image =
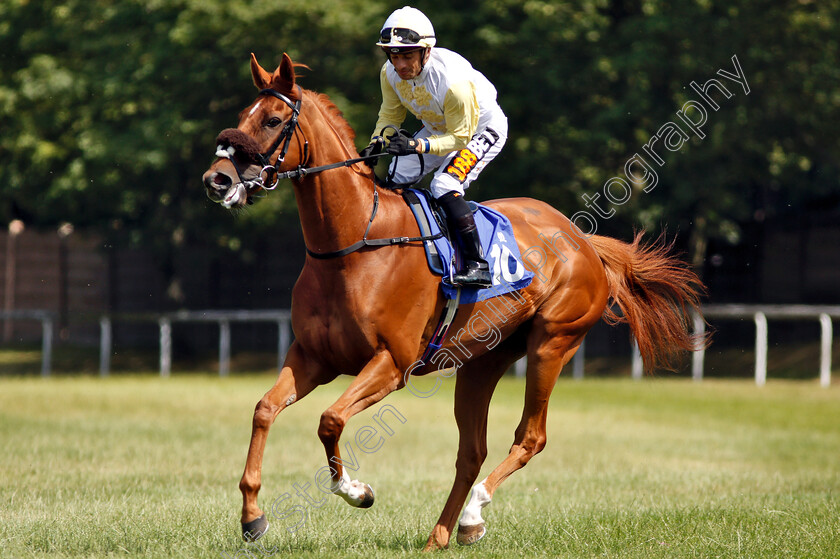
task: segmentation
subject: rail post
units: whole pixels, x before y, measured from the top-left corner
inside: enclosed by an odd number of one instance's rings
[[[49,377],[51,370],[52,350],[53,328],[53,323],[52,319],[49,315],[45,315],[42,319],[42,358],[41,377]]]
[[[573,368],[573,379],[578,380],[582,380],[584,377],[584,364],[585,344],[585,340],[581,342],[581,343],[576,353],[573,358],[572,362]]]
[[[105,377],[109,375],[110,367],[110,360],[112,344],[112,329],[110,317],[106,316],[102,316],[100,319],[100,352],[99,369],[100,377]]]
[[[527,357],[523,357],[518,360],[514,364],[514,373],[517,378],[525,378],[526,374],[527,366]]]
[[[290,346],[291,335],[290,318],[284,318],[278,321],[278,328],[279,332],[278,337],[278,371],[282,369],[287,354]]]
[[[820,366],[820,385],[825,388],[829,387],[831,383],[831,370],[832,350],[833,330],[831,317],[826,313],[821,313],[819,317],[821,328],[821,343]]]
[[[756,327],[756,339],[755,350],[756,354],[755,371],[755,381],[757,386],[764,386],[766,382],[767,370],[768,336],[767,316],[762,312],[757,312],[753,315]]]
[[[231,333],[230,322],[227,320],[219,320],[219,376],[224,377],[228,376],[230,369],[231,347]]]
[[[171,320],[167,317],[162,317],[159,319],[160,341],[160,373],[161,377],[168,378],[171,372],[171,354],[172,350],[171,329]]]
[[[703,377],[704,368],[705,348],[702,346],[694,350],[692,357],[692,379],[697,382],[702,381]],[[705,323],[702,316],[698,313],[692,313],[693,331],[697,339],[702,339],[705,333]]]
[[[634,339],[633,341],[632,354],[632,370],[631,375],[634,380],[641,380],[643,377],[643,362],[640,351],[638,346],[638,342]]]

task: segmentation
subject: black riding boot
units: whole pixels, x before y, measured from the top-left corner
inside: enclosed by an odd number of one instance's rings
[[[453,280],[455,284],[467,287],[486,288],[492,286],[492,280],[487,261],[483,257],[478,231],[473,216],[468,204],[462,195],[456,192],[449,192],[437,200],[446,214],[448,223],[455,232],[461,255],[461,266],[453,276]]]

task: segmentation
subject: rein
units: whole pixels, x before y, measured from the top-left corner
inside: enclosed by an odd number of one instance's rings
[[[445,236],[442,231],[432,235],[409,237],[401,237],[369,239],[367,237],[378,209],[379,201],[378,191],[374,188],[374,203],[371,215],[366,229],[362,239],[351,245],[342,249],[334,251],[322,253],[317,253],[306,247],[307,254],[317,259],[328,259],[342,257],[366,247],[371,247],[388,246],[407,243],[434,240]]]
[[[261,188],[268,191],[274,190],[279,184],[281,180],[302,178],[308,175],[342,167],[348,167],[360,162],[378,158],[388,154],[384,152],[314,167],[304,167],[305,163],[308,159],[308,140],[304,139],[302,163],[292,170],[281,172],[280,167],[285,160],[293,136],[299,129],[299,120],[302,96],[302,91],[299,85],[298,90],[301,94],[299,99],[293,101],[285,95],[273,89],[267,88],[260,91],[259,95],[270,95],[284,102],[293,112],[275,141],[266,152],[253,154],[263,167],[258,176],[251,180],[245,181],[231,152],[219,149],[215,155],[231,160],[243,187],[250,189]],[[374,200],[372,212],[366,229],[362,239],[343,249],[322,253],[316,253],[306,247],[307,254],[317,259],[328,259],[342,257],[367,247],[389,246],[414,242],[434,240],[444,236],[443,232],[432,235],[409,237],[404,236],[388,238],[368,239],[368,235],[379,206],[379,196],[374,183]],[[267,178],[272,174],[276,177],[272,186],[265,184],[264,174]],[[270,158],[279,147],[280,151],[273,165]]]
[[[299,126],[298,119],[300,113],[301,99],[292,102],[288,97],[273,89],[264,89],[260,91],[260,95],[271,95],[281,100],[291,108],[293,113],[275,142],[265,153],[260,154],[261,162],[264,166],[261,174],[271,168],[277,178],[271,187],[262,187],[267,190],[274,190],[282,179],[296,179],[311,174],[342,167],[348,167],[354,164],[386,155],[385,153],[376,154],[368,156],[349,159],[344,161],[315,167],[304,167],[302,163],[295,169],[283,172],[278,171],[284,161],[294,133]],[[284,140],[285,142],[274,165],[270,165],[270,158]],[[308,139],[304,144],[304,154],[303,161],[308,160]],[[300,85],[297,90],[301,91]]]

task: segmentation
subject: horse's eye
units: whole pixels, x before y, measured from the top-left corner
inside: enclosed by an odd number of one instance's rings
[[[266,122],[266,126],[272,128],[279,126],[282,122],[282,120],[276,117],[272,117]]]

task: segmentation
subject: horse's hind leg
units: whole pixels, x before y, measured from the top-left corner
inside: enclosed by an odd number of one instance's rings
[[[521,420],[515,434],[514,441],[507,458],[482,481],[473,487],[469,500],[460,518],[457,538],[458,544],[467,545],[477,542],[485,533],[485,525],[481,514],[484,507],[489,504],[497,488],[510,475],[527,464],[529,460],[544,448],[546,441],[546,417],[549,398],[562,368],[573,356],[582,341],[582,335],[562,335],[555,337],[550,336],[545,329],[538,326],[532,330],[529,342],[524,408]]]
[[[441,549],[447,547],[459,513],[472,485],[476,480],[487,454],[487,420],[489,403],[499,380],[509,366],[518,356],[512,352],[506,352],[502,346],[460,367],[456,379],[454,412],[459,431],[459,446],[456,463],[456,475],[449,496],[439,519],[428,539],[425,550]]]
[[[277,416],[281,411],[310,392],[317,386],[330,380],[329,375],[325,375],[318,365],[307,359],[298,344],[293,343],[290,349],[283,367],[274,385],[257,404],[253,417],[252,432],[245,468],[239,486],[243,496],[242,521],[243,538],[252,542],[262,536],[268,529],[267,519],[258,506],[257,499],[261,484],[262,460],[269,429]]]

